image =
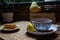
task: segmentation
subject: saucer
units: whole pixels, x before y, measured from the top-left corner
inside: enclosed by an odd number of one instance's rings
[[[26,31],[34,35],[48,35],[54,33],[58,30],[57,25],[52,24],[50,28],[48,29],[53,31],[48,32],[37,32],[39,31],[32,32],[28,30]]]

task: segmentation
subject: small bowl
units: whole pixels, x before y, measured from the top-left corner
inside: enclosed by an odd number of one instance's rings
[[[37,29],[35,30],[40,30],[44,31],[48,30],[51,26],[52,24],[52,20],[48,18],[36,18],[32,20],[32,24],[33,23],[35,28]]]

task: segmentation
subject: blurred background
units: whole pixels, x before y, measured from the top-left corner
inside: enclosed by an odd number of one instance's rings
[[[2,16],[3,14],[9,12],[13,12],[14,13],[13,20],[14,21],[30,21],[30,12],[29,8],[31,4],[32,1],[36,1],[37,2],[40,7],[41,5],[41,11],[38,13],[49,13],[47,14],[51,13],[55,13],[56,22],[60,22],[60,0],[0,0],[0,21],[1,23],[5,21],[2,20],[4,20]],[[6,4],[5,5],[5,3],[6,3]],[[7,10],[8,10],[8,11],[7,12]]]

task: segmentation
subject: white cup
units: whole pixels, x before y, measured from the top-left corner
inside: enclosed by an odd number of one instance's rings
[[[52,24],[52,20],[47,18],[35,18],[37,19],[33,19],[32,22],[33,23],[35,28],[38,30],[45,30],[43,31],[48,30],[50,29],[48,28],[50,28]]]

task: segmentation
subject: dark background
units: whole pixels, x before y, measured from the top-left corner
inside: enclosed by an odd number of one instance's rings
[[[30,13],[29,8],[31,4],[30,2],[25,3],[27,2],[24,3],[23,1],[22,3],[18,3],[14,4],[15,6],[14,5],[15,9],[13,12],[14,12],[14,21],[29,21],[30,19],[30,14],[29,16]],[[54,8],[54,9],[48,11],[48,12],[49,14],[49,12],[53,13],[51,12],[55,13],[56,18],[56,22],[60,22],[60,3],[59,5],[60,2],[55,3],[57,2],[45,2],[47,3],[43,2],[39,2],[38,4],[40,4],[38,5],[42,7],[42,11],[43,13],[47,12],[45,9],[44,11],[44,5],[56,5]],[[3,13],[2,10],[2,5],[4,4],[0,4],[0,22],[3,22],[2,13]]]

